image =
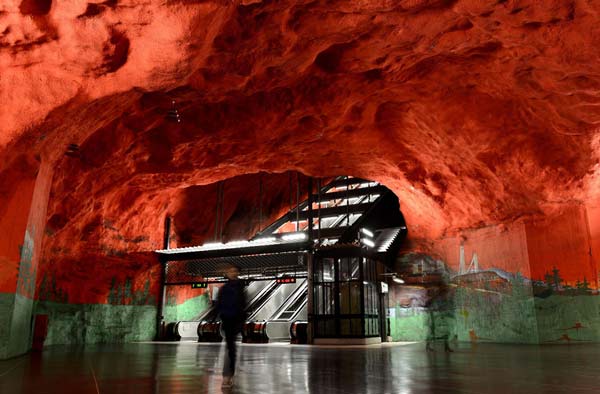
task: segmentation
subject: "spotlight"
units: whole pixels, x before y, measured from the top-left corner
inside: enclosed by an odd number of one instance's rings
[[[69,156],[70,157],[79,157],[80,155],[80,148],[78,144],[69,144],[65,153],[65,155]]]
[[[404,284],[406,282],[400,278],[394,275],[392,278],[392,280],[396,283],[400,284]]]

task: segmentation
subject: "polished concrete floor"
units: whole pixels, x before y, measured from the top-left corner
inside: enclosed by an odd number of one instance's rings
[[[234,388],[226,391],[234,393],[449,393],[528,393],[600,393],[600,345],[580,345],[528,346],[480,344],[476,349],[464,344],[448,355],[440,349],[433,353],[425,352],[423,344],[399,344],[346,348],[275,345],[241,345],[240,363]],[[223,351],[220,345],[187,343],[89,346],[84,348],[52,347],[38,353],[0,362],[0,394],[32,393],[84,394],[89,393],[221,393]]]

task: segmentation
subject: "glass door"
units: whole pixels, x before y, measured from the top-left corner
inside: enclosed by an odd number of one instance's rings
[[[315,338],[351,338],[376,337],[380,335],[379,311],[381,307],[379,296],[376,267],[376,262],[367,258],[356,257],[318,257],[314,258],[313,281],[313,311],[314,333]]]

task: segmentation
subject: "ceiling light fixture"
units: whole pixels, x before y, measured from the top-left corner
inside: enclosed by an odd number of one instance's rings
[[[375,245],[375,243],[371,240],[367,238],[362,238],[360,242],[369,247],[374,247]]]
[[[181,121],[181,118],[179,114],[177,109],[175,107],[175,102],[176,101],[172,100],[172,108],[168,111],[167,116],[167,118],[178,123],[182,122]]]
[[[289,234],[284,234],[281,238],[282,240],[287,241],[294,241],[305,240],[307,237],[308,236],[304,233],[287,233]]]
[[[361,232],[369,237],[374,237],[374,233],[371,231],[365,228],[361,228]]]

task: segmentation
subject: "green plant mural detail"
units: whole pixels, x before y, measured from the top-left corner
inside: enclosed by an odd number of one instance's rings
[[[113,277],[110,290],[107,299],[108,304],[117,305],[154,305],[156,301],[154,296],[150,294],[150,280],[147,279],[142,290],[138,291],[133,290],[131,278],[127,278],[123,283],[118,283],[116,278]]]
[[[38,290],[38,299],[41,301],[51,301],[55,302],[68,303],[68,295],[66,291],[62,289],[57,286],[56,278],[54,276],[49,280],[47,274],[44,274]]]

